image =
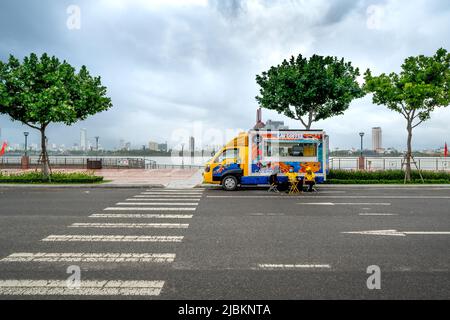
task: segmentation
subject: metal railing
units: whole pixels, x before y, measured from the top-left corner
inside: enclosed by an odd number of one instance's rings
[[[402,157],[366,157],[364,160],[364,168],[369,171],[384,170],[399,170],[403,168],[404,158]],[[414,157],[415,163],[411,164],[414,170],[417,166],[420,170],[435,171],[450,171],[450,158],[440,157]],[[330,169],[351,170],[359,170],[359,163],[360,159],[355,157],[332,157],[330,160]]]

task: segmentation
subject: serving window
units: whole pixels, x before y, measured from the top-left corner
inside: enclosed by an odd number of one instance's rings
[[[292,158],[299,157],[317,157],[317,143],[302,143],[287,141],[281,141],[277,142],[265,141],[263,152],[263,156],[266,157]]]

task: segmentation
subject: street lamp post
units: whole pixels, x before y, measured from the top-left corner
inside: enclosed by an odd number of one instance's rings
[[[25,170],[29,169],[29,158],[27,153],[28,145],[27,140],[29,133],[30,132],[24,132],[25,141],[24,150],[24,155],[21,160],[21,166],[23,170]]]
[[[181,154],[182,158],[182,169],[184,169],[184,143],[181,144],[182,148],[182,156]]]
[[[359,134],[361,138],[361,144],[360,155],[362,158],[363,154],[363,138],[365,134],[364,132],[360,132]]]
[[[365,160],[363,156],[363,138],[365,134],[364,132],[360,132],[359,134],[361,138],[361,146],[360,153],[359,164],[359,168],[360,170],[364,170],[365,168],[365,164],[364,162]]]
[[[25,150],[24,154],[26,158],[27,154],[27,140],[29,133],[30,132],[24,132],[23,135],[24,133],[25,141],[25,145],[24,152]]]

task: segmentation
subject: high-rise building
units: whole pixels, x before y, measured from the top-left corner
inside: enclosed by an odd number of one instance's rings
[[[382,153],[384,150],[382,147],[382,131],[381,127],[376,127],[372,128],[372,149],[373,151],[378,153]]]
[[[87,129],[83,128],[80,133],[80,150],[83,151],[87,151],[88,149],[87,133]]]
[[[194,156],[195,148],[195,139],[194,137],[190,137],[189,144],[189,150],[192,157]]]

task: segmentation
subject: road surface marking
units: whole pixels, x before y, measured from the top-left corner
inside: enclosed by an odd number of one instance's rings
[[[326,206],[345,205],[370,205],[385,206],[389,206],[392,204],[390,203],[338,203],[326,202],[308,203],[303,203],[301,202],[296,204],[305,205],[322,205]]]
[[[387,213],[359,213],[360,216],[396,216],[399,214]]]
[[[48,296],[60,295],[77,296],[159,296],[164,285],[164,281],[123,281],[119,280],[109,281],[102,281],[82,280],[80,288],[69,288],[66,280],[0,280],[0,295],[29,296],[33,295]]]
[[[164,263],[172,263],[175,258],[175,254],[153,253],[14,253],[5,258],[0,260],[0,262],[141,262]]]
[[[317,195],[313,196],[306,195],[294,196],[289,195],[281,196],[268,196],[270,195],[265,196],[261,195],[262,196],[236,196],[232,195],[228,196],[220,196],[208,195],[205,197],[212,198],[257,198],[268,199],[272,198],[287,199],[300,199],[305,198],[324,199],[328,198],[333,199],[450,199],[450,196],[325,196],[321,196],[319,191]]]
[[[200,193],[178,193],[172,192],[174,193],[170,193],[170,195],[183,195],[188,196],[186,195],[193,196],[201,196],[204,194]],[[156,192],[142,192],[141,195],[169,195],[168,193]]]
[[[181,203],[173,202],[142,202],[138,203],[124,202],[119,202],[115,204],[121,206],[131,205],[132,206],[143,206],[147,205],[151,206],[155,205],[174,206],[182,205],[185,206],[198,206],[199,203],[197,202],[185,203],[187,202]]]
[[[450,231],[398,231],[394,229],[390,229],[392,230],[380,230],[362,231],[342,232],[340,233],[347,234],[355,234],[368,235],[389,236],[399,236],[403,237],[407,235],[450,235]]]
[[[149,199],[158,198],[166,198],[167,200],[171,200],[171,198],[185,198],[185,200],[190,200],[197,199],[200,197],[196,195],[189,196],[185,195],[135,195],[134,198],[146,198],[144,199],[151,198]]]
[[[197,193],[201,193],[205,190],[203,189],[149,189],[145,191],[148,192],[169,192],[167,193],[176,192],[183,192],[190,193],[188,192]]]
[[[136,218],[157,219],[190,219],[194,216],[193,215],[183,214],[185,215],[169,214],[93,214],[88,218]]]
[[[74,223],[68,227],[75,228],[178,228],[185,229],[189,227],[189,224],[167,223]]]
[[[97,242],[181,242],[184,236],[126,236],[120,235],[116,236],[108,235],[51,235],[41,241],[48,242]]]
[[[332,267],[328,264],[258,264],[258,268],[263,269],[269,269],[273,270],[278,269],[304,269],[323,268],[328,269]]]
[[[165,207],[148,207],[144,208],[140,207],[109,207],[104,209],[104,211],[194,211],[196,210],[195,206],[193,209],[192,207],[188,208],[183,208],[173,207],[169,208]]]
[[[126,199],[126,201],[199,201],[202,199],[198,198],[128,198],[130,199]]]

